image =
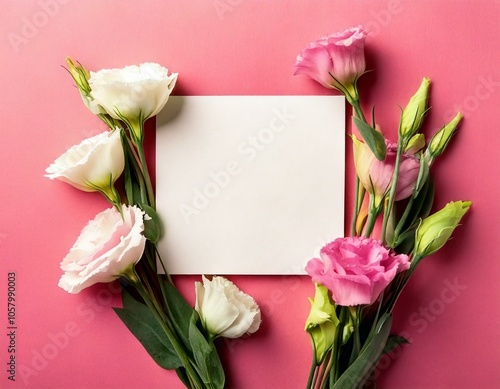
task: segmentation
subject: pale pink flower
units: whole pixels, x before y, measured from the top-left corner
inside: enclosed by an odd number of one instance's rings
[[[311,43],[298,55],[294,69],[294,75],[301,74],[305,74],[319,83],[328,88],[334,88],[345,92],[346,89],[351,91],[357,80],[365,71],[365,67],[364,44],[367,33],[360,25],[359,27],[346,29],[344,32],[333,34],[319,39]]]
[[[362,185],[369,193],[375,197],[375,206],[378,206],[390,189],[395,167],[397,146],[394,144],[386,141],[386,158],[382,161],[378,160],[370,149],[365,143],[360,141],[354,136],[352,136],[354,148],[354,160],[356,171]],[[418,175],[420,167],[420,162],[414,155],[407,153],[403,153],[401,157],[395,200],[396,201],[402,200],[408,197],[412,194]]]
[[[380,241],[372,238],[360,237],[348,237],[346,238],[339,238],[322,248],[320,254],[320,259],[314,258],[309,261],[306,267],[306,272],[311,276],[313,281],[326,286],[331,292],[333,300],[339,305],[350,306],[373,303],[399,272],[406,270],[410,267],[409,257],[404,254],[397,255],[384,247]]]
[[[83,289],[100,282],[110,282],[129,273],[134,265],[139,261],[144,251],[146,239],[142,233],[144,229],[144,212],[135,206],[128,206],[122,205],[122,211],[123,217],[115,207],[106,210],[98,214],[82,231],[73,247],[61,263],[61,269],[65,272],[59,282],[59,286],[70,293],[78,293]]]

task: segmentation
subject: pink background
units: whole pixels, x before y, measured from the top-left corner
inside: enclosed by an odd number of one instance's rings
[[[380,370],[380,387],[387,389],[447,388],[482,389],[500,387],[500,340],[498,231],[500,180],[499,126],[500,118],[500,1],[315,1],[264,1],[239,0],[135,1],[4,0],[0,4],[0,115],[2,122],[0,145],[1,189],[0,261],[0,334],[7,330],[6,287],[7,272],[17,272],[17,382],[7,380],[7,336],[0,336],[0,388],[100,389],[181,388],[175,373],[158,368],[110,308],[120,303],[113,285],[96,286],[73,297],[58,288],[59,264],[85,224],[108,205],[97,195],[84,194],[66,185],[43,178],[44,170],[64,150],[103,129],[103,125],[85,109],[62,64],[69,55],[94,70],[155,61],[180,74],[175,93],[191,95],[272,94],[322,94],[331,93],[304,77],[292,77],[292,68],[296,55],[310,40],[361,23],[373,32],[367,43],[368,68],[375,70],[361,78],[360,87],[367,109],[376,104],[378,119],[387,136],[395,139],[399,110],[426,75],[433,80],[431,103],[432,110],[427,119],[427,135],[431,134],[461,108],[466,118],[447,154],[436,163],[437,207],[451,200],[473,200],[474,207],[448,247],[424,261],[407,288],[396,311],[394,330],[405,333],[412,341],[398,356],[385,359]],[[311,355],[308,335],[302,331],[314,287],[306,277],[234,277],[230,278],[259,302],[264,312],[262,330],[248,339],[220,343],[229,389],[304,388]],[[193,301],[193,282],[200,277],[176,278],[188,300]],[[348,146],[347,198],[352,199],[353,168]]]

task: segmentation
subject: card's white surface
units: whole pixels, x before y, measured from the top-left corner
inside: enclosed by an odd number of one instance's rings
[[[164,236],[159,244],[159,250],[170,274],[304,274],[304,266],[323,244],[343,235],[344,218],[345,104],[342,96],[172,96],[157,118],[156,151],[156,180],[157,208],[164,225]]]

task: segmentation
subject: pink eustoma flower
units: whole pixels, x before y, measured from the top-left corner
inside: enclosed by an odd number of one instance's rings
[[[314,258],[309,261],[306,267],[306,271],[311,277],[314,282],[320,283],[328,288],[331,292],[333,300],[340,306],[352,306],[366,304],[371,304],[376,301],[380,294],[390,283],[398,273],[408,269],[410,265],[409,258],[405,253],[397,255],[382,245],[380,241],[372,238],[360,237],[339,238],[322,248],[320,254],[320,259]]]
[[[364,44],[367,33],[360,25],[359,27],[346,29],[344,32],[333,34],[319,39],[311,43],[298,55],[294,69],[294,75],[301,74],[305,74],[319,83],[328,88],[334,88],[344,92],[353,93],[355,84],[357,80],[365,71],[365,67]]]
[[[386,158],[382,161],[378,160],[366,144],[360,141],[354,136],[352,136],[354,147],[354,159],[356,171],[362,185],[369,193],[375,197],[375,206],[379,205],[387,193],[390,189],[395,167],[397,147],[395,144],[386,141]],[[414,155],[407,153],[403,153],[401,157],[395,200],[396,201],[402,200],[408,197],[412,194],[418,175],[420,167],[420,162]]]
[[[61,263],[61,268],[64,272],[58,284],[61,288],[72,294],[78,293],[82,290],[97,283],[105,283],[110,282],[122,276],[129,274],[134,265],[140,260],[144,251],[146,240],[143,234],[144,228],[144,212],[136,206],[129,206],[123,205],[121,213],[114,207],[99,213],[82,231],[76,242]]]

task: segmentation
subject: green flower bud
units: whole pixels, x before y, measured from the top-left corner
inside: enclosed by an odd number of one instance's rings
[[[94,102],[94,99],[91,94],[91,88],[88,81],[90,77],[89,71],[83,67],[80,63],[75,64],[69,56],[66,60],[68,66],[67,70],[73,78],[78,89],[85,105],[91,112],[97,115],[105,114],[104,109]],[[112,129],[116,126],[112,125],[109,127]]]
[[[434,159],[443,153],[452,137],[454,134],[459,123],[463,117],[462,113],[458,113],[452,120],[451,122],[446,125],[439,131],[434,135],[429,144],[428,148],[426,152],[426,156],[430,165]]]
[[[74,80],[79,91],[87,95],[90,94],[91,89],[89,85],[88,80],[90,78],[90,74],[88,70],[84,68],[81,64],[76,65],[69,56],[66,60],[68,67],[67,69]]]
[[[324,286],[320,284],[315,284],[316,290],[314,300],[309,299],[311,303],[311,310],[306,322],[305,329],[310,335],[313,343],[316,363],[320,365],[327,353],[333,346],[336,337],[339,320],[336,314],[336,307],[330,298],[328,289]]]
[[[468,201],[458,201],[449,203],[442,209],[422,220],[416,231],[416,238],[415,254],[421,258],[429,255],[440,249],[449,239],[452,233],[459,223],[461,219],[468,210],[472,203]]]
[[[418,133],[411,137],[411,138],[406,146],[404,152],[408,154],[413,154],[413,155],[420,151],[425,145],[425,138],[424,134],[420,133]]]
[[[403,111],[401,120],[400,131],[400,136],[405,139],[410,139],[419,129],[422,123],[424,115],[427,111],[427,106],[429,94],[430,80],[429,78],[423,78],[422,82],[417,92],[411,98],[407,106]]]

